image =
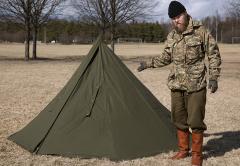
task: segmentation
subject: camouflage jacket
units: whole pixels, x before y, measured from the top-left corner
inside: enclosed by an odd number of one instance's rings
[[[192,92],[197,91],[207,86],[206,77],[207,73],[207,69],[205,61],[205,56],[209,57],[208,58],[208,62],[209,80],[217,80],[220,74],[221,57],[219,51],[217,44],[214,39],[209,32],[199,21],[193,21],[190,16],[188,27],[182,34],[177,33],[176,30],[172,30],[169,34],[166,41],[165,46],[163,53],[159,56],[152,58],[151,62],[150,62],[148,67],[162,67],[166,65],[171,64],[171,72],[168,78],[168,87],[172,90],[185,90],[188,92]]]

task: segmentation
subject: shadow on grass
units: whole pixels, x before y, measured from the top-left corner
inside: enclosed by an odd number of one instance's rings
[[[212,136],[218,137],[216,138],[210,139],[207,143],[203,148],[204,153],[205,151],[204,158],[223,156],[226,153],[232,151],[232,150],[236,150],[240,148],[240,131],[226,131],[228,132],[224,132],[209,134],[205,134],[205,137]]]

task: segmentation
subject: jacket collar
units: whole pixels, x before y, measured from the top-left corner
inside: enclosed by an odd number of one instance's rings
[[[194,23],[191,16],[189,16],[189,20],[188,25],[185,31],[182,33],[183,35],[193,32],[194,27],[193,29],[194,25]]]

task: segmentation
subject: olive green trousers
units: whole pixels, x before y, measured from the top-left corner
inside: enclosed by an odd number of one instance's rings
[[[172,90],[171,93],[171,111],[172,121],[177,128],[183,130],[187,130],[191,128],[193,132],[202,132],[207,129],[206,125],[204,122],[205,113],[206,99],[206,88],[196,92],[188,93],[186,91],[178,90]]]

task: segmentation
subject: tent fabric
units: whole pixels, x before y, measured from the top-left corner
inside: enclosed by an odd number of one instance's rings
[[[26,126],[21,130],[9,137],[9,139],[31,152],[38,154],[49,154],[65,156],[79,156],[85,158],[90,158],[94,157],[101,158],[108,158],[112,160],[123,160],[149,156],[164,152],[177,149],[177,141],[175,129],[170,119],[170,113],[154,96],[135,76],[102,40],[102,37],[99,37],[76,71],[66,85],[46,107]]]

